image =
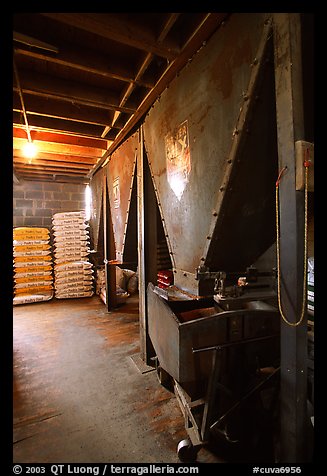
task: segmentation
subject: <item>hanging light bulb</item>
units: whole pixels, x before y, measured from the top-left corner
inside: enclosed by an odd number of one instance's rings
[[[35,144],[31,141],[27,141],[24,145],[23,148],[23,152],[25,157],[29,159],[29,163],[31,163],[32,159],[35,158],[35,157],[37,153],[37,148]]]

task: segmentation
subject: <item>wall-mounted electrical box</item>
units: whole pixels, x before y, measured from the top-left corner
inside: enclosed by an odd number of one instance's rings
[[[305,168],[304,163],[309,162],[310,164],[308,168],[308,191],[313,192],[314,190],[314,145],[313,143],[300,140],[295,142],[296,164],[296,190],[304,190],[305,186]]]

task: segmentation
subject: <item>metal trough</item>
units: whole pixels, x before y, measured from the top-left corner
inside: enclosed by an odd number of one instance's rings
[[[261,357],[260,366],[264,367],[271,364],[278,355],[278,345],[280,326],[280,318],[276,310],[272,308],[242,309],[230,311],[223,311],[216,303],[213,298],[199,300],[179,301],[168,301],[159,295],[160,291],[150,282],[148,288],[148,305],[151,310],[149,314],[149,334],[157,355],[161,367],[183,387],[191,397],[196,397],[198,392],[206,386],[200,384],[205,383],[211,371],[212,362],[210,354],[204,353],[193,354],[193,349],[215,346],[233,342],[248,341],[247,356]],[[256,339],[272,337],[270,341],[262,340],[255,341]],[[258,362],[253,360],[254,370]]]

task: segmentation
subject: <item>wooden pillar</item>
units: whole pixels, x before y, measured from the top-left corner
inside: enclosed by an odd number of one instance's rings
[[[108,194],[107,178],[106,171],[103,175],[103,209],[104,231],[104,257],[105,269],[106,291],[106,304],[108,312],[109,312],[117,307],[116,282],[116,269],[115,265],[110,263],[110,261],[115,260],[116,255],[111,216]]]
[[[296,191],[296,170],[295,141],[304,139],[302,72],[301,28],[300,13],[275,13],[274,18],[274,45],[278,156],[279,171],[286,166],[287,168],[281,179],[279,187],[280,258],[281,302],[283,312],[288,321],[294,324],[300,319],[303,300],[304,270],[304,191]],[[307,419],[306,413],[307,397],[307,320],[306,313],[302,322],[299,326],[292,326],[281,320],[281,388],[280,419],[281,429],[280,462],[297,463],[306,461],[306,448],[308,444],[306,437]]]
[[[156,199],[144,149],[143,136],[143,127],[141,126],[139,132],[139,149],[137,161],[137,195],[138,239],[138,266],[139,288],[139,308],[140,330],[140,352],[142,360],[149,365],[152,363],[150,359],[155,355],[151,341],[148,334],[148,317],[147,294],[147,287],[149,282],[156,284],[157,268],[157,216]]]

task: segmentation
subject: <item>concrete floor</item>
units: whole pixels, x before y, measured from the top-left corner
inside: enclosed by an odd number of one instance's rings
[[[136,463],[179,463],[176,449],[179,441],[186,437],[183,417],[175,395],[159,384],[156,372],[148,367],[142,368],[135,363],[139,357],[138,297],[130,297],[125,305],[108,314],[98,295],[90,298],[59,300],[13,307],[14,351],[14,442],[13,463],[99,463],[103,462]],[[198,453],[197,462],[215,463],[224,461],[204,446]]]

